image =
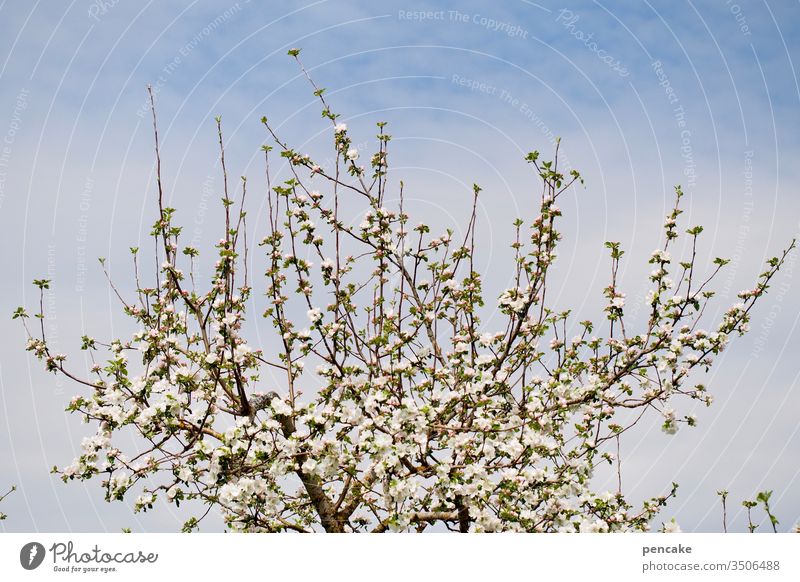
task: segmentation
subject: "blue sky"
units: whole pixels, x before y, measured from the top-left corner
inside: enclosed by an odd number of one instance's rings
[[[79,1],[54,3],[0,1],[0,229],[3,279],[0,314],[33,300],[29,280],[45,275],[55,280],[47,320],[61,351],[75,353],[84,328],[97,336],[125,333],[127,324],[108,292],[94,258],[105,255],[122,286],[128,285],[127,247],[138,244],[154,217],[152,141],[144,87],[156,88],[167,190],[193,236],[210,242],[216,237],[214,203],[220,187],[213,117],[223,116],[232,175],[261,176],[262,114],[276,122],[286,140],[324,156],[323,125],[313,94],[285,50],[301,46],[303,61],[357,136],[370,145],[375,121],[389,120],[395,177],[405,181],[416,209],[437,225],[463,226],[473,181],[484,187],[479,226],[486,242],[479,262],[491,274],[507,255],[511,219],[530,212],[534,182],[522,157],[532,148],[551,152],[553,137],[561,136],[564,159],[585,174],[587,185],[565,201],[564,240],[556,283],[556,300],[595,317],[608,271],[602,241],[619,240],[628,251],[623,277],[630,298],[641,297],[646,255],[658,244],[658,229],[675,184],[684,184],[688,223],[705,225],[702,258],[736,257],[721,280],[723,307],[752,282],[762,262],[800,232],[798,164],[800,130],[800,2],[781,2],[495,2],[181,2]],[[720,527],[714,491],[728,487],[735,502],[762,489],[775,489],[776,510],[785,528],[800,520],[798,367],[800,291],[793,278],[794,256],[754,315],[751,334],[734,343],[707,380],[718,402],[698,413],[700,427],[668,438],[653,424],[642,429],[624,452],[627,488],[640,497],[661,492],[673,479],[683,484],[678,499],[665,511],[687,530],[714,531]],[[7,318],[0,318],[2,357],[0,361],[0,489],[15,482],[21,489],[4,502],[4,530],[174,530],[179,519],[170,506],[146,516],[134,515],[125,506],[104,504],[98,484],[64,486],[48,473],[50,466],[68,463],[87,428],[62,412],[76,388],[43,373],[23,350],[24,334]],[[744,516],[736,509],[733,522],[742,530]],[[506,272],[499,270],[495,290],[502,288]]]

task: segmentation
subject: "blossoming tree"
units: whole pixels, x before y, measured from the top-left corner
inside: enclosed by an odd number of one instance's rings
[[[281,141],[266,118],[262,120],[275,146],[265,146],[268,217],[257,260],[264,264],[263,279],[248,272],[247,181],[242,177],[239,202],[229,191],[221,126],[217,118],[224,186],[224,234],[216,246],[218,258],[208,287],[195,279],[197,249],[181,245],[174,209],[164,206],[156,116],[153,108],[159,213],[152,231],[159,268],[149,286],[142,281],[138,248],[132,248],[137,290],[131,299],[117,293],[127,315],[141,327],[132,338],[101,342],[85,335],[82,346],[97,362],[86,379],[70,371],[65,355],[51,352],[43,325],[29,329],[28,347],[52,372],[65,375],[85,388],[67,407],[98,428],[71,466],[53,469],[66,481],[101,476],[107,501],[132,499],[137,510],[151,510],[160,496],[177,504],[186,499],[220,511],[231,529],[251,531],[347,532],[422,531],[434,526],[459,531],[644,531],[675,491],[676,484],[635,508],[622,491],[594,491],[593,474],[600,464],[618,465],[614,451],[627,431],[651,411],[668,434],[696,421],[675,411],[682,397],[711,404],[712,396],[689,376],[694,369],[707,370],[732,336],[746,332],[751,309],[793,246],[771,261],[756,283],[709,328],[701,327],[705,309],[714,296],[710,283],[727,261],[719,258],[703,278],[694,252],[701,227],[690,228],[692,257],[678,262],[669,249],[679,236],[680,190],[665,222],[663,246],[652,253],[647,323],[639,330],[626,325],[624,296],[616,280],[623,249],[610,242],[610,276],[602,322],[582,321],[576,336],[567,338],[570,312],[557,310],[547,299],[548,278],[560,239],[558,199],[581,178],[577,170],[562,174],[557,158],[544,162],[536,151],[526,157],[542,185],[538,213],[532,221],[517,220],[510,265],[513,284],[494,301],[484,297],[481,274],[475,271],[477,185],[464,238],[447,231],[436,236],[405,214],[402,182],[394,205],[387,204],[389,136],[378,122],[378,147],[364,166],[347,130],[315,84],[335,149],[335,164],[328,170]],[[256,305],[275,331],[260,347],[243,337],[246,307]],[[346,198],[363,204],[363,223],[354,227],[342,220],[340,203]],[[278,150],[292,174],[276,185],[270,173],[271,152]],[[491,329],[482,323],[485,300],[500,309],[502,324]],[[138,450],[120,450],[118,436],[130,432],[138,436]],[[188,519],[185,530],[197,529],[202,516]],[[50,281],[36,280],[41,291]]]

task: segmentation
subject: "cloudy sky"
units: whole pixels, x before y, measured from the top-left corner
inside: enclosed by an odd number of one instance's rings
[[[646,257],[659,243],[660,226],[677,183],[686,191],[684,225],[704,224],[700,260],[723,256],[733,260],[718,281],[719,310],[736,300],[736,292],[752,285],[763,261],[781,251],[800,231],[800,89],[796,65],[800,60],[800,3],[796,1],[559,2],[325,1],[312,2],[75,0],[67,2],[0,0],[0,266],[3,278],[0,307],[0,487],[19,486],[0,506],[10,517],[0,525],[4,531],[175,531],[186,516],[166,504],[148,515],[133,514],[126,505],[105,503],[98,483],[64,485],[48,471],[69,463],[89,428],[62,411],[79,387],[46,373],[24,349],[25,333],[9,316],[16,305],[34,306],[33,277],[55,281],[45,303],[47,331],[57,351],[68,353],[81,368],[80,334],[114,338],[131,330],[103,278],[96,257],[108,257],[112,275],[124,291],[131,286],[127,247],[143,244],[155,216],[152,137],[146,99],[147,84],[156,92],[167,194],[192,240],[202,247],[218,238],[220,182],[213,117],[223,116],[231,175],[263,176],[259,146],[267,140],[259,117],[268,115],[286,141],[324,157],[326,143],[318,103],[286,49],[302,46],[304,63],[364,148],[374,145],[374,122],[389,121],[394,180],[403,179],[415,212],[437,225],[464,228],[473,181],[483,186],[479,217],[480,267],[496,293],[507,283],[511,220],[531,214],[536,183],[522,157],[529,150],[552,151],[555,138],[562,137],[562,161],[584,173],[587,183],[564,200],[563,242],[552,296],[557,306],[595,319],[609,271],[603,241],[619,240],[627,251],[622,279],[632,305],[646,293]],[[636,499],[660,494],[677,480],[680,495],[663,513],[689,531],[718,531],[722,523],[715,491],[730,489],[732,530],[746,529],[740,501],[770,488],[783,530],[800,520],[800,365],[800,293],[793,254],[754,314],[751,334],[735,340],[705,381],[717,399],[712,407],[695,410],[700,426],[667,437],[653,418],[623,445],[623,488]],[[261,217],[263,200],[254,195],[252,213]],[[221,522],[211,520],[204,529],[220,530]]]

